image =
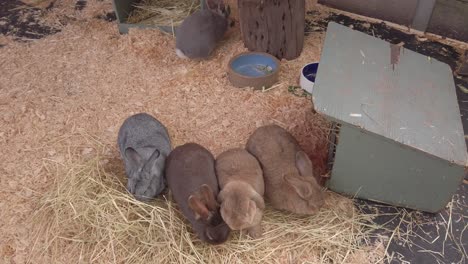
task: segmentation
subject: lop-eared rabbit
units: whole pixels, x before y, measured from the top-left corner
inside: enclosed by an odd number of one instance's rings
[[[286,130],[276,125],[268,125],[259,128],[251,135],[247,142],[246,149],[257,158],[260,163],[263,170],[265,185],[265,198],[274,208],[288,211],[299,214],[307,214],[309,215],[317,213],[324,203],[324,195],[313,174],[313,170],[312,163],[306,153],[302,150],[294,137]]]
[[[212,53],[215,49],[218,43],[224,36],[228,28],[229,22],[230,7],[225,7],[223,0],[201,0],[206,2],[206,9],[202,10],[198,10],[185,19],[177,30],[176,35],[176,53],[180,58],[200,60],[209,58]]]
[[[138,113],[127,118],[123,123],[118,132],[118,144],[121,156],[124,162],[126,174],[128,178],[127,187],[128,191],[137,199],[141,201],[147,201],[157,196],[165,189],[166,185],[164,173],[165,161],[171,150],[171,144],[168,132],[164,125],[152,116],[146,113]]]
[[[216,160],[216,172],[221,190],[217,198],[221,204],[221,214],[224,220],[232,230],[239,230],[246,231],[249,236],[253,238],[259,238],[262,234],[261,222],[265,206],[263,198],[264,192],[264,181],[261,167],[256,158],[244,149],[236,148],[224,152],[219,155]]]
[[[205,148],[195,143],[188,143],[177,147],[173,150],[167,159],[166,164],[166,176],[173,200],[177,203],[182,213],[191,224],[193,229],[201,240],[211,244],[221,244],[227,240],[230,232],[229,228],[222,218],[219,211],[219,205],[216,200],[219,190],[218,181],[215,172],[215,161],[213,155]]]

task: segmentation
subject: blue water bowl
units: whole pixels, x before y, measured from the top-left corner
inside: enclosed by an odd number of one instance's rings
[[[315,82],[316,76],[318,69],[319,63],[314,62],[306,65],[302,68],[301,72],[300,83],[301,88],[312,94],[313,88]]]
[[[270,54],[258,52],[248,52],[246,53],[242,53],[232,58],[229,63],[229,79],[232,84],[237,87],[243,87],[266,88],[271,86],[277,82],[280,63],[278,59]]]

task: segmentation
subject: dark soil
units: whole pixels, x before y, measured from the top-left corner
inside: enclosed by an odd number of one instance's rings
[[[79,11],[83,10],[86,6],[87,5],[87,1],[85,0],[78,0],[75,4],[75,10],[79,10]]]
[[[393,254],[392,263],[467,263],[468,259],[464,252],[467,250],[468,242],[468,236],[464,230],[468,224],[468,217],[466,213],[468,210],[468,185],[462,184],[453,198],[453,205],[451,209],[446,209],[441,212],[436,214],[426,213],[408,209],[398,208],[367,201],[357,201],[357,204],[364,213],[379,213],[378,217],[374,219],[375,223],[383,225],[385,229],[379,230],[376,234],[384,234],[391,237],[393,230],[398,228],[399,232],[395,234],[388,248],[388,254]]]
[[[55,1],[53,1],[44,9],[29,6],[18,0],[0,0],[0,34],[7,36],[12,36],[15,41],[27,41],[42,38],[55,33],[60,32],[60,29],[51,27],[44,24],[41,19],[45,12],[48,12],[54,8]],[[110,22],[117,20],[114,12],[109,12],[109,13],[95,17]],[[87,5],[87,0],[77,0],[75,4],[75,10],[82,11]],[[74,18],[65,18],[59,22],[65,25]],[[0,48],[6,45],[0,44]]]
[[[329,19],[325,20],[315,19],[317,18],[315,17],[319,15],[319,11],[308,11],[306,16],[305,27],[305,34],[306,36],[313,32],[321,32],[326,31],[328,20]]]
[[[40,18],[43,14],[43,10],[29,6],[17,0],[2,0],[0,3],[0,34],[8,36],[13,36],[15,40],[21,41],[25,41],[33,39],[39,39],[51,34],[55,34],[61,30],[41,24]]]
[[[47,11],[52,9],[54,7],[56,0],[55,0],[51,2],[46,8]]]
[[[115,12],[111,11],[113,12],[109,12],[104,15],[99,15],[95,18],[100,19],[110,22],[115,21],[117,19],[116,16]]]

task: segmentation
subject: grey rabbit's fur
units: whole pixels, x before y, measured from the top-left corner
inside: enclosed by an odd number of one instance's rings
[[[176,54],[181,58],[188,59],[204,59],[208,58],[216,47],[217,44],[223,37],[228,28],[229,23],[228,19],[230,12],[229,6],[225,8],[223,0],[207,0],[206,5],[207,9],[202,10],[198,10],[185,19],[176,32]]]
[[[217,178],[215,172],[215,163],[213,155],[205,148],[195,143],[189,143],[176,147],[170,154],[166,161],[166,176],[171,195],[185,217],[191,224],[193,229],[201,240],[211,244],[220,244],[226,241],[230,233],[230,229],[223,220],[220,213],[219,205],[216,200],[219,192],[219,187]]]
[[[123,123],[118,134],[118,144],[121,156],[124,162],[126,173],[128,177],[127,188],[130,193],[137,199],[141,201],[147,201],[159,195],[166,188],[166,183],[164,175],[165,161],[171,150],[171,143],[169,135],[166,128],[159,121],[149,114],[144,113],[140,113],[128,117]]]

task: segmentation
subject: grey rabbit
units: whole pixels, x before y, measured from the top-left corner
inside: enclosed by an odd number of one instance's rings
[[[205,148],[195,143],[187,143],[174,149],[166,160],[166,175],[169,188],[172,194],[172,198],[176,202],[184,216],[191,224],[198,237],[203,241],[213,245],[220,244],[226,241],[230,233],[230,229],[221,216],[219,206],[216,199],[219,192],[219,187],[217,178],[215,172],[215,163],[213,155]]]
[[[128,177],[127,188],[130,193],[137,199],[141,201],[147,201],[159,195],[166,188],[166,183],[164,175],[165,161],[171,150],[171,141],[167,130],[163,124],[152,116],[146,113],[139,113],[129,117],[125,120],[120,128],[118,135],[118,144],[121,156],[124,162],[126,173]]]
[[[206,5],[207,9],[198,10],[185,19],[177,30],[176,35],[176,53],[180,58],[187,59],[204,59],[208,58],[216,47],[217,44],[223,37],[228,28],[229,23],[228,19],[230,14],[230,7],[225,7],[223,0],[206,0]]]

